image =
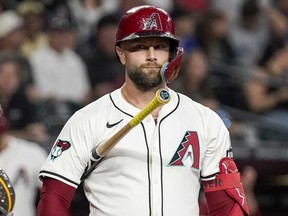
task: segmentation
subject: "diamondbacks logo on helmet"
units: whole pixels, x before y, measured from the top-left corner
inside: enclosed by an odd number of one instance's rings
[[[171,166],[181,166],[190,167],[195,169],[199,169],[200,157],[200,149],[198,137],[197,132],[191,131],[187,131],[184,136],[177,150],[168,165]]]
[[[59,139],[58,141],[57,139],[57,143],[56,143],[51,151],[51,160],[54,160],[61,155],[63,151],[65,151],[70,148],[71,144],[67,141],[64,141]]]
[[[152,13],[148,20],[144,23],[144,29],[142,30],[156,30],[161,31],[163,30],[161,21],[159,13]]]

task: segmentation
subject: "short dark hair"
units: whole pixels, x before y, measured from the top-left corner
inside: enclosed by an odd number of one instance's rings
[[[116,13],[111,13],[113,14],[108,14],[101,17],[97,23],[96,28],[97,30],[96,31],[104,26],[111,25],[115,25],[117,26],[119,22],[121,17],[120,16],[120,15]]]
[[[241,12],[242,17],[253,17],[258,15],[260,11],[259,5],[258,4],[256,0],[245,0],[243,4],[242,3]]]

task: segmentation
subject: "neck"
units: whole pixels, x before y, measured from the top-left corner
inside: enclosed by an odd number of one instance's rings
[[[122,95],[125,100],[132,105],[137,108],[142,110],[143,109],[149,104],[154,97],[157,91],[160,87],[146,91],[142,91],[129,85],[126,83],[125,83],[121,90]],[[161,106],[157,108],[150,114],[152,115],[154,119],[157,119],[159,111],[160,110],[162,106]]]

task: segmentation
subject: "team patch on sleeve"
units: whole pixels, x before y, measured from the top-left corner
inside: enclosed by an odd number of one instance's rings
[[[63,151],[65,151],[70,148],[71,144],[67,141],[64,141],[59,139],[53,147],[51,151],[50,158],[51,160],[55,160],[58,157],[62,155]]]

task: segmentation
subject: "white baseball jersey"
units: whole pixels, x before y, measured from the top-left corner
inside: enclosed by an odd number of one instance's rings
[[[218,171],[218,161],[226,155],[230,148],[230,139],[228,131],[219,116],[211,110],[170,89],[171,101],[162,107],[157,120],[157,125],[151,115],[147,116],[142,122],[125,135],[98,165],[84,183],[84,188],[87,198],[90,202],[90,216],[113,216],[117,215],[134,216],[194,216],[199,215],[198,204],[198,198],[200,187],[200,178],[207,179],[212,179]],[[105,96],[76,112],[65,125],[54,145],[52,150],[40,172],[40,177],[46,176],[57,179],[74,187],[80,185],[80,179],[90,158],[92,149],[107,140],[131,120],[140,110],[125,101],[121,95],[121,91],[119,89]]]
[[[9,136],[8,146],[0,152],[0,167],[3,168],[9,177],[14,187],[15,193],[15,205],[13,209],[13,216],[35,216],[36,209],[35,204],[36,194],[37,190],[41,188],[41,182],[38,177],[40,169],[44,162],[47,157],[47,152],[36,143],[29,142],[25,140]]]

